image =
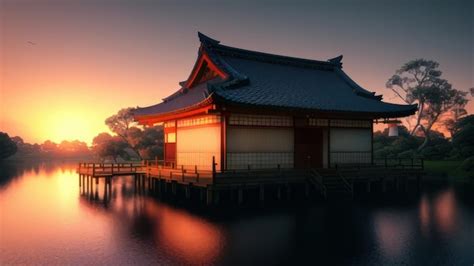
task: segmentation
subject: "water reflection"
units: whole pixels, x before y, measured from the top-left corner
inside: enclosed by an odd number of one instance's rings
[[[309,206],[247,211],[239,210],[212,212],[190,211],[178,208],[159,201],[142,189],[137,189],[132,177],[115,178],[108,192],[103,179],[91,191],[79,186],[74,163],[42,163],[38,164],[26,164],[0,165],[0,264],[112,264],[116,265],[151,264],[179,265],[183,264],[266,265],[291,264],[337,264],[370,265],[403,264],[448,265],[459,264],[470,265],[474,261],[473,248],[474,211],[472,205],[464,204],[454,189],[444,189],[422,194],[419,200],[405,204],[345,202],[336,204],[320,203]]]
[[[432,230],[437,230],[443,233],[445,237],[451,236],[457,228],[458,218],[458,212],[457,203],[454,190],[452,188],[436,194],[433,198],[428,195],[423,195],[420,201],[419,208],[420,227],[422,232],[426,237],[430,232]]]
[[[385,256],[392,258],[395,258],[400,256],[407,251],[410,247],[405,244],[410,243],[413,232],[412,224],[408,217],[404,217],[404,215],[384,211],[380,213],[377,213],[374,220],[375,227],[375,231],[380,248]]]
[[[96,210],[101,207],[123,223],[127,224],[131,234],[146,238],[152,236],[157,249],[180,263],[195,264],[208,264],[214,262],[219,255],[224,242],[224,238],[219,227],[199,217],[178,209],[172,208],[146,196],[142,188],[137,187],[131,177],[120,177],[113,181],[110,197],[108,194],[104,180],[100,180],[99,184],[95,186],[93,190],[88,192],[84,187],[81,191],[81,203]],[[102,195],[98,191],[103,191]]]
[[[208,264],[216,260],[220,253],[224,240],[222,233],[218,226],[212,224],[204,220],[181,211],[151,202],[147,202],[146,210],[148,215],[155,217],[155,240],[157,243],[157,247],[166,247],[165,250],[172,256],[181,258],[187,263]]]

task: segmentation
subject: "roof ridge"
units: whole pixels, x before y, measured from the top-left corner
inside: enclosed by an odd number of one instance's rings
[[[198,34],[202,47],[207,50],[210,50],[220,55],[225,55],[272,63],[293,65],[302,67],[317,68],[329,70],[336,68],[342,68],[342,55],[325,61],[295,57],[288,56],[268,53],[244,49],[220,44],[220,41],[211,38],[200,32]]]

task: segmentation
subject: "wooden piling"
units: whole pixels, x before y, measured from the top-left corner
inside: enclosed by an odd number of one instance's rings
[[[238,190],[238,203],[240,206],[243,202],[243,190],[244,189],[240,188]]]
[[[191,197],[191,193],[192,183],[190,183],[186,186],[185,187],[185,195],[186,199],[190,199]]]
[[[211,187],[209,185],[206,190],[206,202],[208,206],[212,205],[213,203],[213,191]]]

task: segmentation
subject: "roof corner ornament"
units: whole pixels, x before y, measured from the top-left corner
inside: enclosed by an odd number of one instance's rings
[[[200,32],[198,32],[198,36],[201,43],[207,46],[211,46],[216,45],[220,43],[220,41],[213,39]]]
[[[343,55],[339,55],[339,56],[329,59],[328,62],[335,64],[342,65],[342,63]]]

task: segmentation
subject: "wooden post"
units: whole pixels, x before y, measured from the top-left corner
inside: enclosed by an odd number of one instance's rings
[[[177,194],[177,182],[173,181],[171,183],[172,194],[175,195]]]
[[[191,193],[192,183],[189,183],[185,188],[185,195],[186,199],[190,199],[191,195]]]
[[[208,186],[206,190],[206,201],[208,206],[212,205],[213,201],[213,194],[212,187]]]
[[[215,182],[216,173],[216,169],[215,156],[213,156],[212,159],[212,184],[216,183]]]
[[[243,189],[240,187],[238,190],[238,203],[240,206],[243,202]]]
[[[264,185],[260,185],[259,195],[259,199],[262,204],[264,201],[264,196],[265,198],[264,193]]]
[[[99,179],[100,178],[96,177],[96,182],[97,186],[99,183]]]
[[[81,176],[83,175],[79,174],[79,187],[81,187]]]
[[[220,191],[218,190],[216,190],[213,192],[214,196],[214,201],[217,205],[219,203],[220,197]]]
[[[95,176],[95,164],[93,164],[93,167],[92,176]]]
[[[182,179],[182,181],[183,183],[185,178],[184,173],[184,167],[185,166],[181,165]]]
[[[286,185],[287,189],[287,199],[289,200],[291,197],[291,188],[289,184]]]
[[[200,188],[199,190],[200,194],[200,201],[202,202],[204,200],[205,190],[204,188]]]
[[[306,199],[309,198],[309,186],[308,182],[305,182],[305,197]]]

